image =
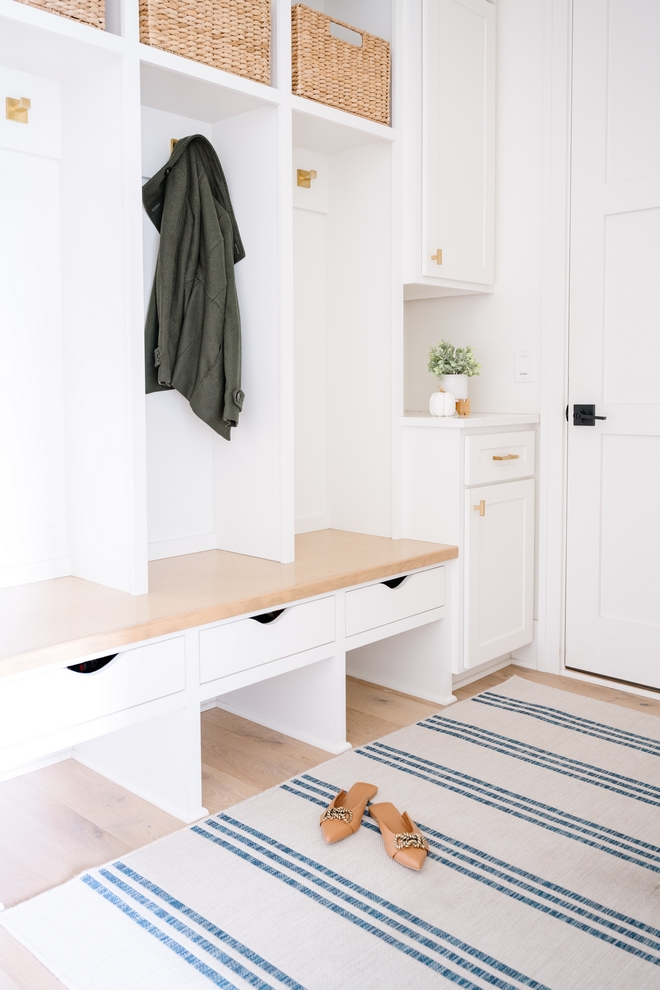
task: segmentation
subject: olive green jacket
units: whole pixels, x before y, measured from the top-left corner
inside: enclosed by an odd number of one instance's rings
[[[244,397],[241,387],[241,335],[239,310],[233,266],[245,256],[220,162],[210,142],[201,134],[179,139],[167,164],[143,186],[144,209],[160,233],[160,248],[145,328],[146,388],[147,393],[173,387],[186,397],[196,415],[227,440],[238,421]]]

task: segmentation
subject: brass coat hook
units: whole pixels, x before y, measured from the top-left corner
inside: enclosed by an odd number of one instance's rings
[[[178,141],[179,140],[175,138],[171,138],[170,141],[170,155],[172,154],[175,146]]]
[[[297,185],[304,188],[311,188],[311,180],[317,178],[317,170],[309,170],[297,169]]]
[[[6,97],[6,119],[16,122],[28,124],[28,112],[31,107],[31,100],[27,98],[14,98]]]

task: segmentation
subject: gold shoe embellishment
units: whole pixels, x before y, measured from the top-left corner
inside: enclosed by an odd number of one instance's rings
[[[427,840],[419,833],[413,832],[411,833],[399,833],[394,836],[394,841],[396,850],[414,848],[421,849],[429,851],[429,846]]]
[[[352,822],[353,818],[352,810],[339,806],[338,807],[330,808],[325,811],[320,821],[341,820],[348,824]]]

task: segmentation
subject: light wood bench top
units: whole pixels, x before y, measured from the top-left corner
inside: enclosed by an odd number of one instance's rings
[[[381,579],[458,557],[457,547],[404,539],[396,540],[335,530],[323,530],[296,537],[296,562],[288,564],[217,550],[153,561],[149,566],[149,594],[134,596],[77,578],[67,577],[0,590],[0,676],[101,652],[116,652],[133,643],[250,612],[277,608],[290,602]]]

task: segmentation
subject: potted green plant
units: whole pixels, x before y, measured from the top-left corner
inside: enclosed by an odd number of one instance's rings
[[[468,379],[473,376],[479,375],[481,367],[475,359],[473,347],[455,348],[449,341],[443,340],[436,346],[431,348],[429,352],[428,370],[438,378],[440,389],[450,393],[458,400],[468,398]]]

